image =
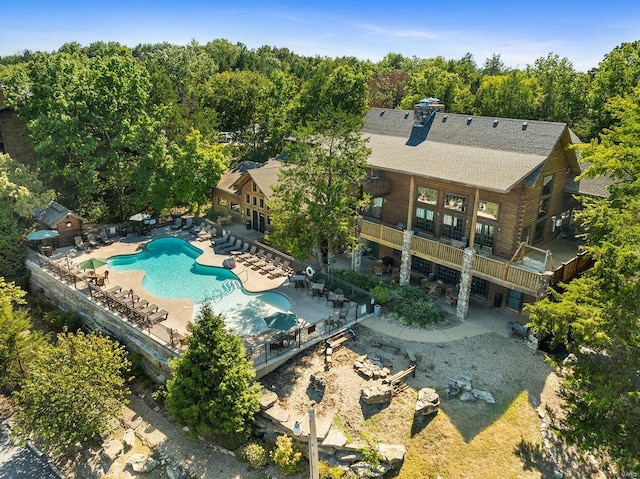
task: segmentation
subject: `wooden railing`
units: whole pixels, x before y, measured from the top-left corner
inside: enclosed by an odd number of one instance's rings
[[[513,286],[529,294],[536,294],[539,286],[540,274],[519,267],[507,261],[476,255],[474,259],[472,271],[480,277],[509,287]],[[441,242],[437,240],[414,235],[409,251],[410,254],[432,261],[439,262],[445,265],[460,269],[462,264],[464,250]],[[363,237],[397,249],[402,249],[403,232],[393,227],[363,219],[360,223],[361,236]],[[559,271],[558,277],[562,276]]]
[[[578,275],[591,267],[593,261],[583,250],[577,254],[577,256],[564,263],[554,271],[551,280],[551,285],[553,286],[566,281]]]

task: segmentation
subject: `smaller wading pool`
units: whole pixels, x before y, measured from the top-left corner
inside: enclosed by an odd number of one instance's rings
[[[226,325],[238,334],[246,336],[267,330],[264,318],[278,311],[289,311],[292,302],[284,295],[274,292],[250,293],[244,289],[241,282],[233,272],[223,268],[199,265],[194,260],[204,252],[180,238],[159,238],[148,243],[143,251],[134,254],[114,256],[108,259],[109,268],[117,271],[140,270],[146,272],[141,285],[148,291],[157,296],[170,299],[191,299],[194,303],[194,317],[202,303],[210,300],[214,312],[224,314]]]

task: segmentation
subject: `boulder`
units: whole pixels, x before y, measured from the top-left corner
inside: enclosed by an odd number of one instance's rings
[[[366,462],[358,462],[350,466],[350,469],[355,473],[357,478],[379,478],[383,476],[388,470],[388,468],[384,468],[382,464],[375,468],[370,464]]]
[[[276,403],[278,399],[278,395],[274,392],[263,388],[262,394],[260,400],[260,407],[263,411],[268,409]]]
[[[264,411],[263,415],[269,419],[275,422],[285,423],[290,420],[290,413],[277,405],[275,405]]]
[[[101,460],[105,461],[110,464],[122,454],[123,450],[123,445],[121,441],[113,439],[106,442],[102,445]]]
[[[403,462],[406,453],[406,449],[404,445],[382,444],[377,444],[377,451],[382,457],[383,461],[392,465],[397,464]]]
[[[430,414],[435,413],[439,410],[440,403],[440,399],[438,393],[434,389],[430,388],[422,388],[419,392],[415,407],[414,416],[425,416]]]
[[[312,374],[310,377],[310,383],[315,390],[321,393],[324,393],[327,384],[327,380],[325,376],[321,374],[317,373],[316,374]]]
[[[129,428],[125,431],[125,432],[123,436],[123,441],[126,446],[130,448],[134,446],[135,440],[135,433],[133,429]]]
[[[134,472],[138,472],[143,473],[150,472],[154,470],[158,464],[158,461],[147,455],[142,453],[132,454],[126,463],[130,464]]]
[[[388,385],[382,385],[381,384],[368,387],[366,387],[361,390],[361,400],[366,404],[378,404],[390,402],[392,398],[393,394],[392,386]]]
[[[489,392],[477,389],[472,389],[471,392],[475,398],[482,400],[489,404],[495,404],[495,401],[493,397]]]
[[[465,391],[460,397],[459,399],[464,402],[473,402],[477,399],[476,398],[471,391]]]
[[[472,390],[471,378],[464,376],[460,375],[450,381],[449,385],[445,388],[445,392],[448,398],[452,398],[460,396],[463,392]]]
[[[171,479],[186,479],[187,475],[178,465],[170,463],[166,467],[166,473],[168,478]]]

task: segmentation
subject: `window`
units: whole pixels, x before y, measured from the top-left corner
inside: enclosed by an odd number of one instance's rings
[[[372,198],[369,207],[364,210],[363,213],[368,216],[378,219],[382,218],[381,217],[383,202],[383,197],[375,197],[377,198]]]
[[[460,272],[454,269],[441,265],[437,265],[437,270],[436,272],[437,278],[445,283],[452,285],[457,285],[460,281]]]
[[[473,277],[471,287],[471,294],[485,298],[487,298],[488,294],[488,290],[489,282],[481,278]]]
[[[264,208],[264,199],[262,198],[260,198],[259,202],[259,206],[260,208]]]
[[[477,215],[483,217],[493,219],[498,219],[499,204],[497,203],[484,200],[480,200],[478,206],[478,210]]]
[[[542,196],[550,196],[552,192],[553,186],[553,175],[548,175],[543,178],[542,191]]]
[[[240,205],[237,203],[231,202],[231,210],[233,211],[240,212]]]
[[[550,198],[542,198],[540,201],[539,206],[538,219],[541,219],[546,217],[548,213],[549,204],[550,202]]]
[[[252,191],[256,192],[257,190],[257,185],[254,181],[252,184]]]
[[[418,187],[418,196],[417,201],[421,203],[436,205],[438,197],[438,191],[434,189],[423,187]]]
[[[369,171],[369,175],[367,179],[382,179],[384,176],[384,172],[383,170],[371,169]]]
[[[248,208],[246,208],[246,215],[247,217],[251,217],[251,210]]]
[[[429,261],[419,257],[414,256],[412,259],[411,266],[411,270],[427,276],[432,272],[432,263]]]
[[[445,196],[445,202],[444,206],[448,209],[457,211],[464,212],[466,207],[466,197],[461,196],[447,193]]]
[[[416,208],[416,228],[429,233],[433,234],[435,230],[435,212],[431,210],[423,208]]]
[[[245,197],[245,200],[247,204],[250,204],[250,194],[247,193]]]
[[[227,207],[228,205],[228,203],[226,199],[224,198],[218,197],[218,203],[220,206]]]
[[[253,205],[256,206],[257,206],[257,197],[254,196],[253,199]]]
[[[475,243],[481,246],[485,246],[493,248],[495,241],[495,237],[496,227],[482,223],[476,223],[476,230]]]
[[[441,236],[449,238],[453,240],[460,240],[464,235],[464,219],[462,218],[451,215],[443,215]]]

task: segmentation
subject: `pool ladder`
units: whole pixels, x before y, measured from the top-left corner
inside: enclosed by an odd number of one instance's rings
[[[213,289],[213,300],[216,301],[222,300],[223,296],[225,296],[231,293],[235,290],[240,286],[240,283],[237,279],[228,279],[224,280],[221,284],[221,289]]]

